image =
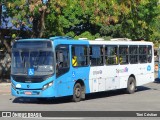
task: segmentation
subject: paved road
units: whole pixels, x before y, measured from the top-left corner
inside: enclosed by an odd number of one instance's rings
[[[99,93],[87,95],[86,99],[87,100],[76,103],[70,101],[70,99],[66,98],[54,99],[43,102],[38,101],[37,99],[23,98],[16,98],[10,95],[9,89],[10,85],[11,84],[5,84],[3,85],[4,89],[6,86],[6,93],[1,90],[0,95],[0,111],[51,111],[160,111],[160,83],[158,82],[153,82],[155,83],[150,83],[146,85],[139,87],[138,88],[137,92],[133,94],[125,94],[123,90],[118,90]],[[119,118],[107,118],[110,119],[116,119],[121,120],[125,118],[121,118],[117,117]],[[78,118],[74,118],[77,119],[85,119],[82,117]],[[92,118],[86,118],[89,119],[94,119]],[[152,119],[150,118],[144,118],[147,119]],[[159,119],[157,118],[151,118],[154,119]],[[60,118],[63,119],[67,119],[65,118]],[[48,118],[46,119],[50,119],[52,118]],[[104,119],[106,118],[102,118],[100,119]],[[131,119],[135,119],[135,118],[131,118]],[[128,114],[127,112],[124,113]],[[136,118],[136,119],[140,119],[138,118]],[[70,119],[72,118],[67,118]]]
[[[48,111],[52,110],[57,111],[65,110],[66,111],[70,110],[77,111],[85,110],[87,111],[94,110],[99,111],[103,110],[116,111],[122,111],[151,110],[160,110],[160,84],[158,83],[151,83],[144,86],[138,88],[137,92],[133,94],[124,94],[124,91],[120,90],[118,90],[106,92],[99,93],[88,95],[85,101],[83,101],[76,103],[70,101],[70,99],[66,98],[57,99],[53,99],[46,101],[41,102],[36,99],[26,98],[16,98],[9,95],[7,95],[11,93],[0,95],[1,100],[0,105],[0,110],[15,110],[16,107],[16,110],[33,110],[37,111],[41,110]]]

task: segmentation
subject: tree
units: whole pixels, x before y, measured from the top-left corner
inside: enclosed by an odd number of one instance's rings
[[[120,20],[119,21],[121,24],[124,31],[123,34],[124,32],[123,36],[128,37],[135,40],[140,40],[142,39],[149,40],[153,39],[151,37],[152,33],[153,35],[152,24],[159,13],[158,12],[160,11],[157,11],[158,7],[157,4],[158,0],[151,0],[153,1],[145,0],[141,0],[131,1],[133,0],[128,1],[124,0],[123,2],[119,3],[122,9],[121,11],[128,11],[128,13],[122,12],[122,13],[119,17]]]
[[[6,15],[6,13],[2,11],[4,10],[2,9],[5,2],[6,1],[1,1],[0,4],[0,39],[1,47],[0,45],[1,49],[0,47],[1,50],[7,49],[6,50],[9,54],[11,51],[10,42],[6,41],[4,37],[5,34],[6,36],[6,32],[7,30],[5,29],[8,29],[4,27],[6,26],[2,26],[2,21],[6,18],[4,18]],[[9,22],[7,20],[4,22]]]
[[[16,29],[20,29],[20,31],[26,31],[31,30],[33,31],[31,37],[43,37],[43,35],[45,28],[45,17],[48,11],[47,6],[48,5],[47,3],[43,3],[43,0],[17,0],[11,1],[13,0],[8,0],[6,3],[7,8],[7,12],[12,19],[12,23]]]
[[[0,2],[0,25],[1,27],[1,23],[2,13],[2,2]]]
[[[105,36],[114,37],[126,37],[130,38],[134,40],[139,40],[143,39],[148,40],[154,39],[154,33],[155,27],[158,22],[157,17],[160,11],[157,4],[158,0],[134,0],[136,1],[130,0],[113,0],[109,1],[99,0],[68,0],[48,0],[44,3],[43,0],[28,0],[28,2],[25,0],[8,0],[6,3],[8,13],[11,18],[12,16],[12,22],[14,26],[20,30],[19,32],[23,31],[30,28],[33,32],[32,31],[31,37],[46,37],[58,35],[68,35],[73,37],[78,36],[84,35],[84,33],[90,33],[87,35],[96,36],[97,34],[101,37],[107,37]]]

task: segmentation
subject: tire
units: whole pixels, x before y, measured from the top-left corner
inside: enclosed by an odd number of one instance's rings
[[[85,86],[80,87],[82,88],[81,91],[81,101],[84,101],[85,99]]]
[[[75,102],[79,102],[81,100],[82,96],[82,87],[80,83],[76,83],[73,90],[73,101]]]
[[[127,85],[127,93],[130,94],[134,93],[136,89],[136,82],[134,77],[129,77]]]

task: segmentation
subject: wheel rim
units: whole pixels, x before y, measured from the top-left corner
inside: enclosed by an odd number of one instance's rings
[[[75,94],[76,98],[79,98],[81,94],[81,92],[80,87],[76,87],[75,90]]]
[[[134,82],[130,82],[130,89],[133,90],[134,90],[135,87]]]

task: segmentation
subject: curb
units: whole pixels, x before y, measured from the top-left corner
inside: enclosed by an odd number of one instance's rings
[[[7,95],[11,94],[11,88],[10,90],[11,83],[0,83],[0,95]]]
[[[0,86],[10,86],[12,84],[10,83],[0,83]]]

